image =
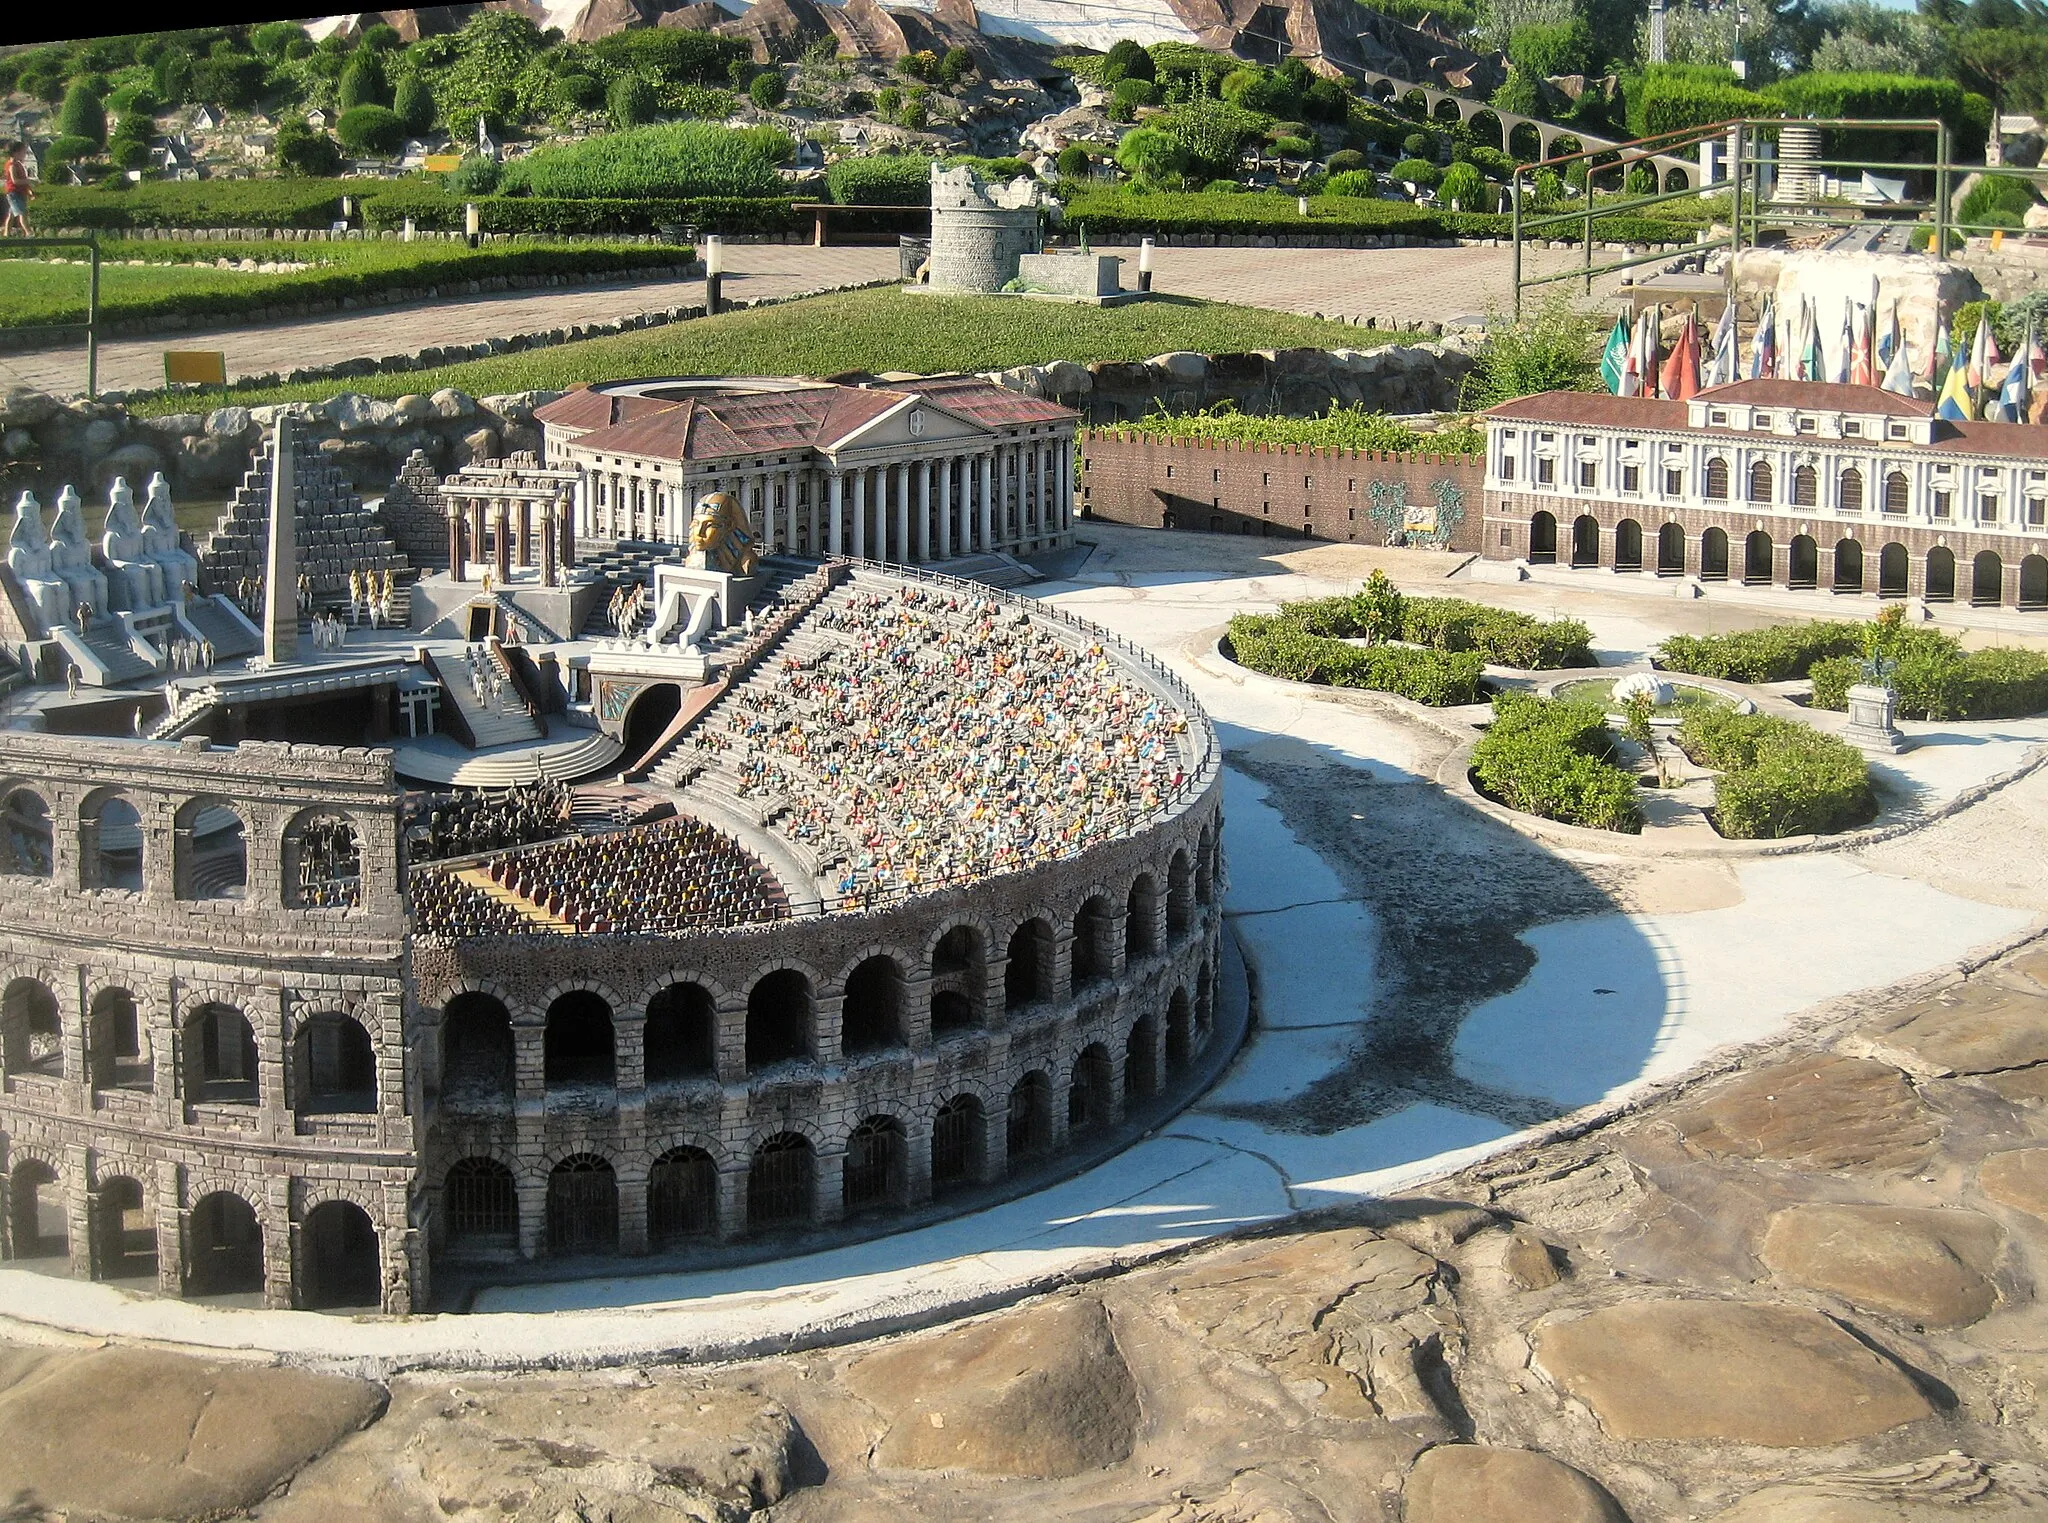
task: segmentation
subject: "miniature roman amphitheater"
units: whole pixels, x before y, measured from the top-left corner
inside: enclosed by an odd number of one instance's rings
[[[95,538],[77,493],[17,504],[0,595],[0,858],[8,932],[0,958],[0,1170],[8,1257],[150,1293],[277,1308],[457,1309],[476,1285],[765,1259],[983,1203],[1061,1176],[1181,1105],[1219,1059],[1219,747],[1192,695],[1153,659],[1104,631],[998,588],[1017,553],[1062,544],[1072,519],[1071,413],[958,378],[917,391],[785,383],[670,383],[576,392],[545,410],[546,451],[440,478],[418,457],[381,502],[363,503],[280,423],[211,535],[178,535],[160,478],[142,510],[117,482]]]

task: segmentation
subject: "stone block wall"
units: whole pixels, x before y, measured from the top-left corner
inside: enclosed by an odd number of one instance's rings
[[[1374,452],[1247,444],[1212,440],[1155,438],[1093,429],[1081,435],[1081,509],[1088,519],[1134,526],[1383,545],[1401,543],[1469,552],[1479,551],[1485,459],[1480,455]]]
[[[294,453],[296,544],[300,573],[309,580],[316,605],[322,608],[348,597],[350,572],[391,574],[402,581],[411,567],[375,517],[366,510],[352,485],[331,460],[314,451]],[[274,435],[266,437],[215,529],[198,553],[205,592],[235,595],[242,586],[263,581],[267,566],[271,480],[276,456]]]

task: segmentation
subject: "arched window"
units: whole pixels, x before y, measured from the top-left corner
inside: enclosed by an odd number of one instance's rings
[[[1017,1010],[1034,1001],[1048,997],[1051,989],[1050,967],[1053,953],[1053,932],[1044,919],[1031,919],[1018,926],[1011,936],[1006,952],[1005,989],[1005,1005],[1008,1010]]]
[[[63,1076],[63,1039],[57,998],[48,987],[34,979],[20,978],[11,981],[0,995],[0,1053],[4,1053],[4,1069],[9,1076],[32,1075],[54,1078]]]
[[[309,813],[296,819],[286,834],[285,865],[288,903],[299,908],[350,909],[360,904],[362,866],[359,839],[354,825],[344,817]]]
[[[1841,471],[1838,483],[1838,510],[1845,512],[1861,512],[1864,505],[1864,480],[1860,470],[1852,466]]]
[[[376,1070],[374,1050],[370,1035],[358,1021],[338,1013],[314,1017],[300,1025],[294,1044],[293,1064],[297,1090],[296,1109],[302,1114],[369,1113],[376,1110]]]
[[[141,1182],[129,1176],[114,1176],[101,1179],[94,1198],[94,1228],[97,1235],[96,1276],[106,1281],[146,1277],[153,1281],[157,1270],[156,1224],[145,1206],[145,1196]]]
[[[497,998],[480,992],[464,992],[447,1001],[441,1024],[442,1050],[440,1097],[442,1105],[452,1111],[498,1111],[510,1106],[515,1090],[515,1060],[509,1013]]]
[[[176,891],[179,898],[191,900],[240,899],[244,895],[247,879],[246,835],[241,815],[220,799],[194,799],[179,808],[175,823]]]
[[[1167,936],[1169,943],[1177,943],[1187,936],[1192,926],[1194,909],[1193,873],[1186,850],[1177,848],[1169,863],[1167,905]]]
[[[1975,558],[1973,568],[1971,602],[1978,606],[1995,606],[2003,602],[2003,560],[1996,552],[1987,550],[1979,553]]]
[[[1861,544],[1851,537],[1839,540],[1834,550],[1833,589],[1838,593],[1861,593],[1863,589],[1863,554]]]
[[[1712,457],[1706,463],[1704,479],[1704,497],[1715,500],[1726,500],[1730,494],[1730,476],[1728,462],[1720,457]]]
[[[146,1092],[153,1088],[153,1065],[144,1045],[142,1027],[134,997],[124,988],[108,988],[95,995],[88,1018],[88,1058],[94,1089],[128,1089]]]
[[[1555,562],[1557,549],[1557,524],[1554,515],[1544,510],[1538,510],[1530,518],[1528,557],[1532,564],[1550,564]]]
[[[9,1178],[10,1235],[14,1259],[62,1257],[68,1254],[68,1217],[55,1171],[38,1160],[26,1160],[17,1164]]]
[[[799,1134],[785,1133],[768,1138],[756,1151],[750,1164],[748,1194],[748,1223],[750,1230],[758,1231],[809,1223],[813,1210],[815,1170],[814,1153],[808,1140]]]
[[[1148,872],[1135,878],[1128,895],[1125,922],[1125,956],[1126,963],[1151,954],[1156,950],[1157,891],[1154,878]]]
[[[1109,1050],[1099,1042],[1086,1047],[1077,1058],[1070,1081],[1068,1101],[1069,1134],[1107,1126],[1113,1115],[1111,1087],[1113,1072]]]
[[[1212,825],[1204,825],[1198,844],[1195,884],[1196,901],[1205,906],[1212,902],[1215,888],[1217,867],[1214,830]]]
[[[1109,945],[1111,914],[1109,902],[1097,895],[1085,902],[1076,915],[1071,952],[1071,986],[1076,990],[1109,977],[1111,964]]]
[[[1926,578],[1923,596],[1929,601],[1952,601],[1955,595],[1956,567],[1954,552],[1946,546],[1937,546],[1928,552],[1926,559]]]
[[[258,1078],[256,1045],[250,1024],[239,1010],[218,1002],[201,1005],[187,1020],[184,1031],[187,1098],[196,1103],[254,1105],[258,1103]]]
[[[1802,463],[1794,469],[1792,481],[1792,503],[1798,506],[1816,506],[1818,501],[1817,470],[1811,465]]]
[[[1662,576],[1682,575],[1685,568],[1685,535],[1683,526],[1676,522],[1668,522],[1659,527],[1657,542],[1657,575]]]
[[[931,1181],[935,1195],[975,1184],[982,1176],[986,1137],[986,1118],[980,1099],[970,1094],[963,1094],[946,1101],[935,1114],[931,1140]]]
[[[558,997],[549,1007],[544,1038],[544,1080],[548,1088],[609,1089],[616,1085],[615,1039],[611,1007],[603,998],[588,990],[571,990]]]
[[[300,1229],[301,1264],[300,1269],[301,1305],[308,1310],[379,1307],[382,1281],[377,1232],[368,1214],[357,1203],[337,1200],[322,1203],[309,1212]]]
[[[1773,501],[1773,473],[1771,465],[1767,460],[1760,459],[1753,462],[1748,473],[1748,498],[1750,502],[1767,504]]]
[[[89,806],[81,829],[82,862],[86,875],[85,888],[140,894],[143,887],[144,840],[141,817],[133,804],[117,794],[103,796]]]
[[[455,1162],[445,1176],[441,1206],[451,1249],[509,1251],[517,1247],[518,1201],[514,1176],[504,1164],[486,1157],[468,1157]]]
[[[1895,542],[1883,546],[1880,552],[1879,577],[1879,595],[1887,597],[1906,596],[1909,584],[1909,553],[1904,545]]]
[[[1049,1077],[1042,1070],[1034,1070],[1022,1076],[1011,1089],[1006,1120],[1007,1155],[1011,1172],[1015,1172],[1020,1163],[1050,1152],[1053,1142],[1052,1119],[1052,1086]]]
[[[672,1246],[687,1239],[715,1235],[717,1227],[717,1171],[712,1157],[702,1149],[686,1146],[670,1149],[655,1162],[648,1177],[648,1228],[651,1241],[658,1248]]]
[[[750,991],[746,1035],[746,1064],[751,1073],[782,1062],[808,1059],[813,1011],[811,985],[803,973],[794,969],[780,969],[763,976]]]
[[[888,956],[875,956],[862,961],[848,976],[842,1008],[842,1053],[849,1056],[905,1046],[908,1039],[903,1020],[904,982],[900,967]]]
[[[956,925],[944,934],[935,948],[932,961],[932,1003],[931,1024],[934,1035],[980,1027],[987,985],[982,934],[972,926]]]
[[[1818,571],[1818,551],[1816,541],[1808,534],[1795,535],[1790,543],[1788,553],[1788,586],[1795,588],[1812,588],[1817,585]]]
[[[903,1205],[907,1194],[907,1144],[901,1123],[889,1116],[872,1116],[858,1123],[848,1136],[844,1167],[844,1209],[847,1217],[866,1210]]]
[[[618,1237],[618,1199],[616,1175],[609,1161],[593,1153],[577,1153],[562,1159],[549,1174],[547,1202],[547,1233],[549,1254],[557,1257],[616,1253]]]
[[[260,1292],[264,1289],[263,1232],[254,1209],[241,1197],[229,1191],[218,1191],[201,1198],[191,1211],[188,1256],[186,1267],[187,1294],[194,1296],[243,1295]]]
[[[1182,988],[1175,990],[1168,1007],[1165,1037],[1165,1063],[1169,1072],[1176,1072],[1186,1066],[1192,1053],[1192,1006],[1186,990]]]
[[[1771,536],[1766,532],[1760,530],[1751,532],[1745,539],[1744,582],[1751,584],[1763,584],[1772,581],[1774,548]]]
[[[49,879],[53,870],[53,839],[50,813],[42,797],[30,789],[20,788],[8,795],[0,809],[0,874]]]
[[[1887,515],[1902,516],[1908,511],[1910,492],[1908,477],[1902,471],[1891,471],[1885,478],[1882,511]]]
[[[644,1036],[645,1078],[650,1085],[716,1075],[716,1005],[709,991],[697,983],[679,983],[662,988],[648,1003]]]

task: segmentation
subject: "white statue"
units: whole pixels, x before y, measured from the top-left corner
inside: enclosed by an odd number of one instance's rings
[[[168,602],[162,569],[147,558],[147,549],[132,492],[124,478],[115,477],[109,490],[109,504],[101,546],[101,556],[107,567],[112,608],[137,612],[158,607]]]
[[[72,607],[87,605],[97,613],[109,609],[107,577],[93,564],[92,554],[83,529],[82,501],[75,489],[67,484],[59,494],[56,515],[50,526],[50,551],[52,572],[69,588]]]
[[[33,493],[23,490],[18,501],[9,538],[7,557],[9,567],[39,611],[46,629],[53,629],[68,621],[71,612],[67,585],[55,573],[42,508]]]
[[[157,472],[148,484],[147,498],[142,517],[142,535],[146,557],[159,568],[168,601],[183,605],[187,587],[196,591],[199,580],[198,559],[182,548],[168,481],[162,472]]]

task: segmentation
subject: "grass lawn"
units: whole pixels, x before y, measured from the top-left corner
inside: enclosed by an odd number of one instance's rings
[[[178,311],[194,317],[231,317],[283,302],[325,300],[504,274],[586,274],[676,265],[694,253],[686,247],[533,240],[470,249],[459,243],[297,243],[262,241],[180,244],[126,240],[103,241],[99,312],[110,321]],[[90,273],[85,265],[8,254],[0,244],[0,328],[84,321]],[[307,269],[268,274],[215,268],[221,258],[306,263]],[[151,261],[143,267],[114,262],[134,259]]]
[[[892,286],[827,295],[648,330],[427,370],[272,388],[235,390],[231,400],[245,405],[325,398],[345,389],[387,398],[451,386],[475,395],[570,387],[574,384],[637,376],[706,375],[828,376],[851,371],[985,371],[1061,359],[1078,362],[1139,360],[1168,351],[1227,352],[1286,347],[1368,347],[1404,336],[1285,313],[1170,297],[1106,309],[994,297],[908,296]],[[147,415],[192,409],[193,399],[174,396],[131,401],[131,409]]]
[[[1673,681],[1671,702],[1653,708],[1654,716],[1665,718],[1683,717],[1688,710],[1695,708],[1719,709],[1732,707],[1731,701],[1720,694]],[[1618,679],[1595,678],[1578,680],[1559,685],[1552,696],[1561,701],[1586,700],[1596,699],[1604,703],[1612,703],[1612,688]]]

